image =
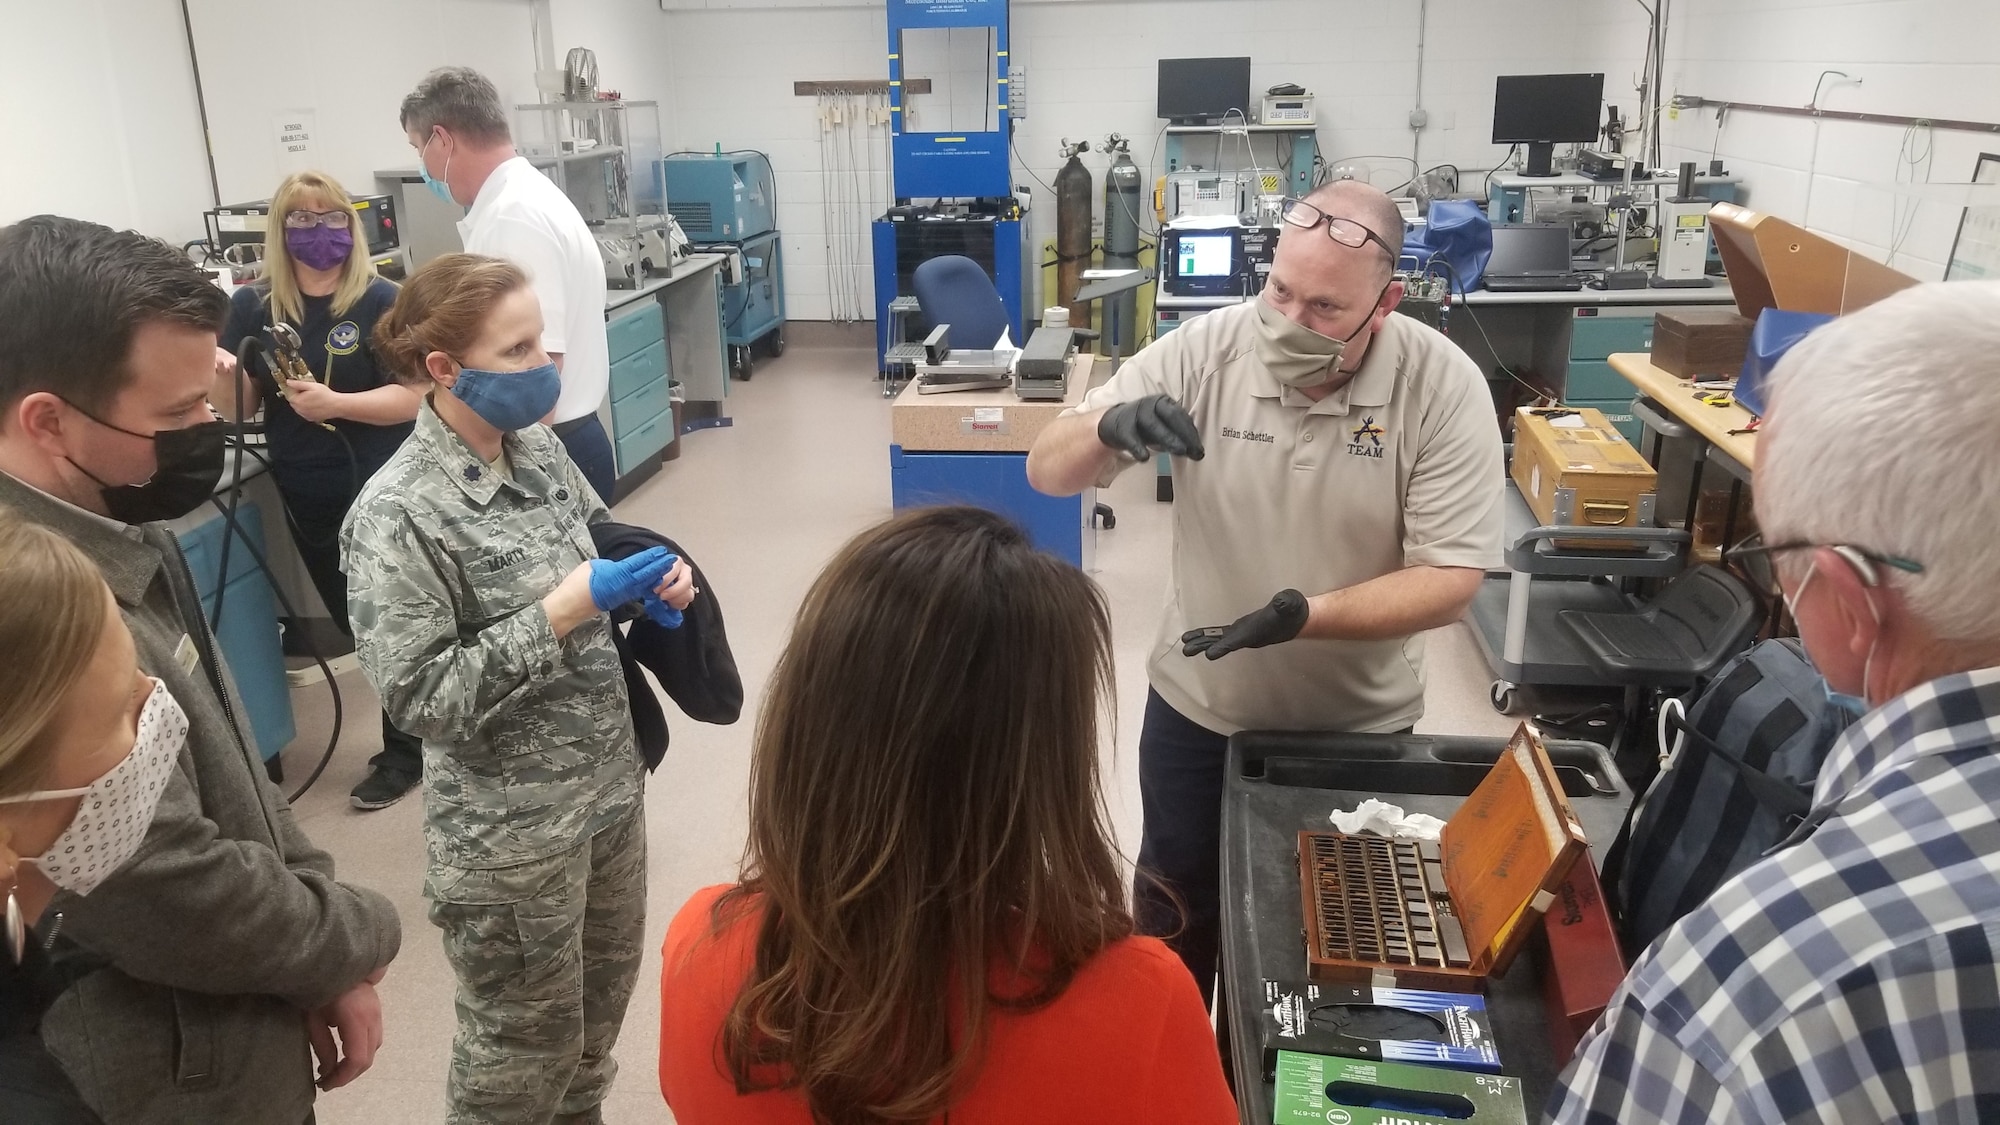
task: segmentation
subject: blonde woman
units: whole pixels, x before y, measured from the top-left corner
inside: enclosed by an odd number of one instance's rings
[[[263,406],[273,474],[288,511],[294,540],[316,588],[336,624],[349,633],[346,581],[339,560],[338,531],[362,484],[384,464],[411,432],[421,396],[392,378],[368,344],[378,319],[393,303],[398,287],[375,274],[358,216],[347,193],[329,175],[308,171],[287,177],[272,198],[261,280],[236,292],[222,333],[214,405],[229,417],[237,417],[239,392],[244,413]],[[351,793],[356,808],[377,809],[393,804],[418,783],[421,769],[421,741],[395,729],[385,716],[382,722],[383,751],[371,761],[372,771]],[[254,335],[272,347],[272,325],[289,324],[301,340],[300,355],[317,381],[287,381],[281,396],[270,370],[255,362],[244,378],[234,370],[234,354],[241,341]]]
[[[0,664],[0,1105],[8,1122],[91,1123],[98,1122],[35,1034],[42,1015],[64,988],[31,928],[61,889],[85,896],[137,851],[186,739],[188,721],[166,688],[138,671],[135,646],[111,592],[92,562],[58,534],[0,507],[0,574],[6,575],[6,598],[0,598],[0,648],[13,656]]]

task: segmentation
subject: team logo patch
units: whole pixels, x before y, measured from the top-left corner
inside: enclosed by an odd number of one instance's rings
[[[330,330],[327,340],[327,349],[330,354],[345,355],[353,353],[359,345],[361,336],[358,326],[353,321],[342,321]]]
[[[1349,455],[1379,459],[1384,456],[1384,444],[1382,439],[1386,434],[1386,430],[1375,422],[1372,416],[1367,416],[1361,425],[1353,430],[1351,434],[1352,440],[1346,449]]]

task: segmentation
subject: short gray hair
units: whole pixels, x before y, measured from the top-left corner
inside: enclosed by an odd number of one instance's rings
[[[1849,544],[1917,561],[1924,573],[1886,572],[1885,579],[1901,588],[1915,616],[1944,641],[2000,643],[2000,551],[1995,545],[2000,525],[2000,282],[1958,282],[1919,285],[1823,326],[1792,349],[1772,372],[1771,426],[1758,438],[1754,478],[1756,507],[1765,540]]]
[[[493,145],[510,142],[511,136],[503,103],[494,84],[474,69],[463,67],[444,67],[431,71],[402,102],[399,120],[406,131],[428,137],[433,128],[440,126],[477,145]]]

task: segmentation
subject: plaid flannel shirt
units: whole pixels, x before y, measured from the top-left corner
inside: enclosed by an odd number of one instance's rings
[[[2000,668],[1935,679],[1879,707],[1840,737],[1819,774],[1812,813],[1782,848],[1730,880],[1644,952],[1560,1080],[1547,1112],[1561,1123],[1891,1121],[2000,1122],[2000,796]]]

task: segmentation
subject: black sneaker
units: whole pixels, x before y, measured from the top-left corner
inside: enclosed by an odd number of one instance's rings
[[[420,779],[391,768],[378,767],[351,791],[351,803],[355,808],[366,811],[378,810],[393,805],[418,786]]]

